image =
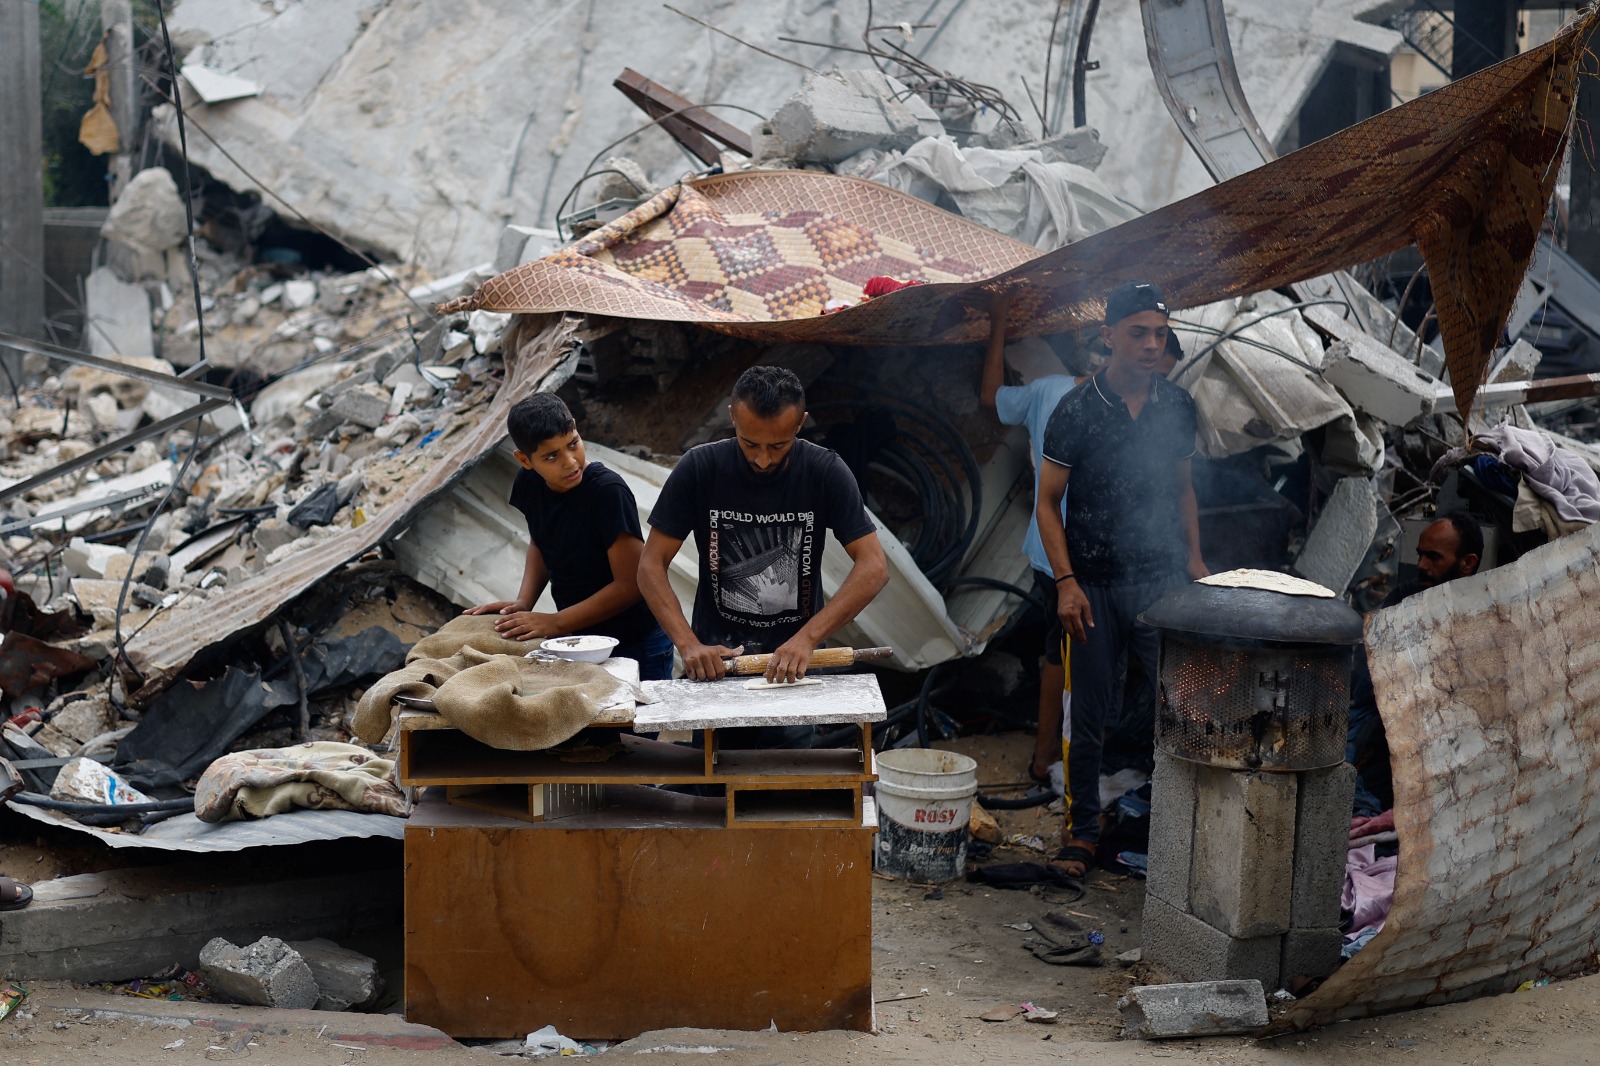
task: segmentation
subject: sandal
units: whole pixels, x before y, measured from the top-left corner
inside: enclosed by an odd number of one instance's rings
[[[1082,879],[1086,876],[1089,866],[1094,862],[1095,846],[1091,841],[1071,840],[1061,847],[1050,860],[1050,864],[1072,878]]]
[[[1030,760],[1027,770],[1027,775],[1030,781],[1034,783],[1047,786],[1051,786],[1051,780],[1048,769],[1043,775],[1035,771],[1032,761]]]
[[[0,910],[10,910],[19,909],[28,905],[33,900],[33,891],[29,886],[19,883],[4,875],[0,875]]]

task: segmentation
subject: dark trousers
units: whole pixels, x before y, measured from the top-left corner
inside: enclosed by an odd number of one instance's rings
[[[1101,809],[1099,783],[1105,734],[1125,713],[1153,722],[1156,679],[1158,675],[1158,635],[1154,629],[1136,620],[1138,615],[1182,580],[1177,575],[1143,583],[1111,586],[1080,585],[1088,600],[1094,623],[1083,642],[1075,638],[1069,644],[1071,697],[1068,707],[1066,774],[1067,838],[1093,843],[1099,842]],[[1131,656],[1143,668],[1136,695],[1124,703],[1122,664]]]

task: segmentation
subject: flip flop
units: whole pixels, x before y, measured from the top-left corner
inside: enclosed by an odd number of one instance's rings
[[[0,911],[19,909],[28,905],[33,900],[33,890],[28,886],[17,882],[7,876],[0,874]]]

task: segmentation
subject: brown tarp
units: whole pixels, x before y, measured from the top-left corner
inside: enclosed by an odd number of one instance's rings
[[[1191,307],[1324,275],[1417,244],[1426,259],[1459,410],[1468,411],[1532,253],[1567,143],[1579,62],[1596,17],[1592,10],[1572,22],[1554,40],[1161,210],[1044,255],[897,192],[855,179],[806,172],[748,171],[677,185],[577,244],[491,279],[444,310],[559,311],[692,322],[752,340],[858,344],[976,343],[987,337],[986,290],[1012,289],[1014,333],[1049,333],[1099,319],[1107,291],[1126,280],[1147,279],[1162,285],[1175,308]],[[825,315],[819,313],[828,297],[853,301],[872,272],[931,282]]]

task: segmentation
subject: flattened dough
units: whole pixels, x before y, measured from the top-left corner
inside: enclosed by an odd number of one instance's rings
[[[809,677],[802,678],[793,682],[780,682],[770,683],[763,676],[746,682],[743,687],[748,690],[757,691],[772,691],[812,685],[818,685],[822,683],[820,679]]]

